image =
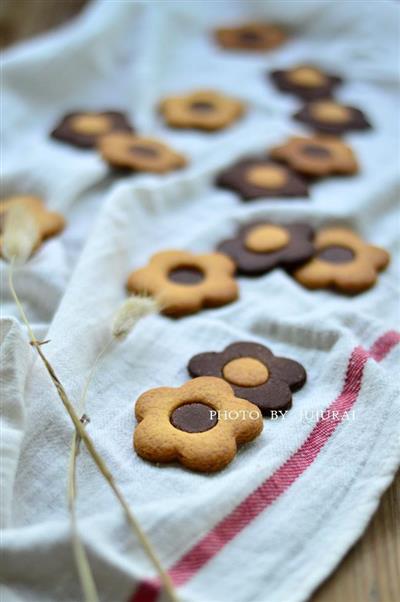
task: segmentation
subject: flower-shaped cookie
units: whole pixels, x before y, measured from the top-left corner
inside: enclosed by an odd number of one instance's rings
[[[74,146],[82,148],[91,148],[95,147],[100,137],[111,132],[123,131],[134,132],[133,128],[125,114],[117,111],[104,111],[100,112],[87,111],[83,112],[74,112],[66,115],[51,133],[51,137]]]
[[[299,390],[306,381],[306,373],[302,365],[297,362],[287,358],[274,356],[270,349],[260,344],[251,342],[238,342],[230,345],[221,352],[209,352],[198,354],[191,359],[188,365],[188,371],[194,377],[203,376],[214,376],[224,379],[231,385],[236,396],[245,399],[257,405],[264,415],[270,416],[272,411],[282,411],[290,409],[292,402],[292,392]]]
[[[14,206],[19,206],[28,213],[32,217],[37,228],[37,240],[35,246],[35,250],[41,245],[44,240],[57,234],[65,228],[65,222],[64,218],[61,214],[47,210],[42,200],[38,197],[21,195],[7,198],[0,202],[0,255],[2,244],[2,233],[7,220],[6,215],[8,210]]]
[[[358,164],[352,149],[338,138],[323,136],[301,137],[296,136],[291,138],[284,144],[271,149],[270,154],[272,158],[286,163],[295,170],[305,175],[318,177],[327,176],[334,174],[339,174],[348,175],[357,173],[358,169]]]
[[[312,241],[313,237],[313,229],[306,224],[301,223],[285,224],[275,224],[265,221],[255,221],[239,228],[234,238],[223,241],[218,247],[219,251],[231,257],[236,264],[238,273],[250,276],[262,275],[276,267],[282,267],[286,269],[293,269],[311,258],[314,252]]]
[[[162,306],[164,314],[178,317],[196,312],[205,307],[218,307],[234,301],[238,296],[238,287],[233,277],[235,266],[231,259],[220,253],[213,253],[202,255],[195,255],[189,252],[177,250],[167,250],[154,255],[147,266],[131,273],[127,282],[127,289],[135,293],[145,293],[156,297]]]
[[[114,133],[101,137],[98,144],[98,149],[102,157],[108,164],[114,168],[135,171],[151,172],[162,173],[178,169],[186,165],[186,160],[184,156],[172,150],[169,146],[155,139],[135,135],[127,133]]]
[[[220,187],[230,189],[239,194],[243,200],[253,200],[261,198],[274,197],[297,197],[308,196],[308,189],[305,181],[292,170],[287,167],[263,157],[255,157],[241,160],[225,170],[217,177],[216,184]]]
[[[287,70],[276,70],[270,73],[270,77],[280,91],[291,93],[307,100],[330,97],[335,87],[342,82],[341,78],[337,76],[328,74],[314,66],[303,64]]]
[[[251,441],[261,433],[263,426],[262,416],[258,409],[247,401],[235,397],[231,387],[220,378],[202,377],[188,382],[178,388],[162,387],[153,389],[140,396],[136,403],[136,417],[139,422],[134,434],[134,446],[137,453],[146,460],[163,463],[176,461],[193,470],[204,472],[214,472],[220,470],[230,463],[236,454],[238,445]]]
[[[224,28],[218,28],[215,32],[215,36],[217,41],[220,46],[226,49],[233,50],[260,51],[273,49],[283,43],[287,37],[285,32],[278,26],[266,23],[251,22],[240,26]]]
[[[224,128],[238,119],[244,113],[244,104],[237,100],[216,92],[209,90],[204,90],[181,96],[170,97],[161,102],[160,109],[165,118],[166,122],[173,127],[184,128],[194,128],[212,131]]]
[[[377,273],[388,265],[390,258],[389,254],[383,249],[367,244],[356,234],[350,230],[343,228],[327,228],[318,232],[314,242],[316,250],[314,258],[293,273],[294,277],[307,288],[315,289],[332,287],[342,292],[351,294],[365,291],[374,285],[377,279]]]
[[[361,110],[353,107],[344,105],[335,101],[328,99],[323,100],[316,100],[311,102],[304,106],[301,110],[294,114],[294,119],[302,122],[320,132],[335,135],[340,135],[352,130],[363,130],[372,128],[370,124]]]

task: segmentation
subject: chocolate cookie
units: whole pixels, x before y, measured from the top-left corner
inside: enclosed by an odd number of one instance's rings
[[[357,108],[341,104],[332,100],[316,100],[307,104],[299,111],[294,114],[294,119],[302,122],[318,131],[327,134],[340,135],[352,130],[363,130],[370,129],[371,126],[363,112]]]
[[[58,140],[80,148],[90,149],[95,147],[100,137],[111,132],[119,132],[124,131],[133,132],[134,130],[125,114],[117,111],[103,111],[101,112],[87,111],[85,112],[74,112],[66,115],[51,133],[51,137]]]
[[[351,175],[357,173],[358,169],[358,164],[352,149],[338,138],[323,136],[318,136],[302,137],[296,136],[289,139],[285,144],[272,148],[269,155],[276,160],[283,161],[298,172],[311,177],[320,177],[332,175]]]
[[[251,157],[239,161],[229,168],[220,173],[216,181],[217,186],[232,190],[240,195],[242,199],[246,201],[264,198],[277,197],[299,197],[308,196],[308,190],[306,182],[298,175],[294,171],[287,167],[263,157]]]
[[[210,131],[214,131],[227,127],[241,117],[245,109],[245,105],[241,102],[235,99],[214,91],[208,90],[203,90],[184,95],[171,97],[161,101],[160,110],[169,125],[178,128],[193,128]]]
[[[185,251],[171,250],[157,253],[153,256],[147,266],[131,273],[128,279],[127,288],[132,292],[149,294],[157,298],[163,308],[163,314],[177,317],[196,312],[205,307],[220,307],[237,299],[238,295],[238,287],[233,277],[235,270],[234,263],[226,256],[220,253],[213,253],[202,255],[196,255]]]
[[[103,136],[98,143],[98,149],[103,159],[113,168],[133,171],[163,173],[182,168],[187,162],[185,157],[175,151],[167,145],[156,139],[121,132]]]
[[[232,50],[259,51],[270,50],[282,44],[287,38],[286,33],[278,26],[266,23],[252,22],[240,26],[219,28],[215,32],[215,36],[219,45],[225,49]]]
[[[277,267],[281,267],[285,269],[292,269],[299,266],[313,256],[314,248],[312,243],[313,237],[313,229],[306,224],[301,223],[285,224],[275,224],[265,221],[255,221],[239,228],[234,238],[226,240],[219,244],[218,250],[227,255],[236,263],[238,273],[249,276],[257,276],[265,273]]]
[[[339,291],[351,294],[363,292],[371,287],[376,283],[378,272],[384,269],[390,261],[390,256],[384,249],[365,243],[357,234],[346,228],[325,228],[318,232],[315,239],[315,247],[316,251],[314,257],[306,264],[294,271],[293,275],[298,282],[311,289],[328,288],[332,287]]]
[[[292,402],[292,393],[302,388],[306,381],[306,373],[302,365],[297,362],[287,358],[274,356],[270,349],[260,344],[251,342],[238,342],[230,345],[220,353],[214,352],[201,353],[193,357],[188,364],[188,370],[192,377],[205,376],[215,376],[223,379],[231,385],[236,396],[245,399],[257,405],[264,415],[270,416],[272,411],[284,411],[290,409]]]
[[[333,91],[342,81],[340,77],[326,73],[314,66],[303,64],[290,69],[272,71],[269,75],[277,88],[283,92],[291,93],[305,100],[312,100],[318,98],[327,98],[331,96]]]
[[[134,446],[137,453],[143,458],[152,462],[163,463],[177,461],[189,469],[202,472],[214,472],[220,470],[232,461],[236,454],[238,446],[254,439],[260,434],[263,428],[263,423],[260,411],[248,401],[235,397],[231,387],[220,378],[204,377],[192,380],[177,388],[163,387],[153,389],[141,395],[136,404],[135,411],[138,422],[134,435]]]

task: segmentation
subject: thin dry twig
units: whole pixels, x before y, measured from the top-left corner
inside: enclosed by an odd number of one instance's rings
[[[96,357],[90,370],[77,405],[77,409],[79,413],[83,412],[89,388],[101,359],[113,344],[119,340],[125,339],[140,319],[159,310],[159,306],[155,300],[149,297],[133,296],[122,304],[113,317],[112,332],[112,337],[101,350]],[[71,459],[68,470],[68,498],[71,517],[71,525],[73,536],[74,552],[82,586],[87,602],[97,602],[97,594],[88,559],[77,529],[75,509],[77,460],[79,452],[80,437],[75,430],[71,443]]]
[[[87,602],[99,602],[98,593],[85,549],[80,538],[77,522],[76,509],[76,458],[79,453],[80,437],[76,430],[74,431],[72,442],[68,476],[68,504],[70,513],[71,521],[72,541],[75,559],[82,589]]]
[[[40,343],[36,338],[22,305],[15,290],[13,282],[13,260],[12,258],[9,273],[9,287],[22,319],[26,326],[33,346],[36,350],[44,365],[57,391],[59,397],[73,424],[78,435],[85,445],[88,452],[92,458],[100,472],[106,480],[125,513],[128,522],[133,531],[136,535],[156,570],[159,575],[161,581],[172,602],[179,602],[176,591],[170,577],[161,564],[151,544],[131,510],[121,491],[116,483],[112,474],[109,470],[95,446],[91,438],[87,433],[86,430],[68,397],[61,382],[58,378],[53,367],[46,357],[41,347]]]

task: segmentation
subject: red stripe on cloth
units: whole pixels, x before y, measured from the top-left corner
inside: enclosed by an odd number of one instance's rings
[[[182,585],[190,579],[228,543],[293,484],[314,461],[342,420],[344,412],[349,411],[357,399],[361,387],[364,368],[369,356],[380,362],[400,340],[400,333],[389,331],[374,342],[369,351],[357,346],[350,355],[342,391],[324,412],[324,417],[319,419],[305,441],[291,457],[223,519],[193,547],[168,571],[176,587]],[[129,602],[156,602],[160,589],[160,584],[158,579],[141,583]]]
[[[385,334],[379,338],[375,342],[371,347],[369,351],[370,356],[376,361],[379,362],[383,360],[386,355],[390,352],[390,350],[400,342],[400,333],[395,331],[390,331]]]

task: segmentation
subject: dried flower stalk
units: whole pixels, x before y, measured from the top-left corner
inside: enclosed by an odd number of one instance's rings
[[[40,234],[38,224],[34,213],[21,203],[15,203],[7,209],[4,225],[2,248],[2,255],[10,261],[10,278],[12,283],[13,266],[15,262],[22,266],[27,261],[40,241]],[[86,602],[98,602],[98,596],[94,580],[83,544],[80,538],[77,526],[75,507],[76,488],[75,471],[75,457],[78,451],[78,436],[75,430],[74,436],[73,455],[74,461],[70,463],[68,482],[68,505],[70,513],[72,540],[75,562]],[[12,291],[16,301],[16,294],[13,286]]]
[[[70,513],[71,521],[72,541],[74,554],[78,573],[81,585],[85,598],[86,602],[99,602],[98,593],[85,549],[80,538],[77,522],[75,502],[76,500],[76,458],[79,453],[80,437],[75,429],[72,441],[68,480],[68,505]]]
[[[77,409],[80,414],[84,411],[88,391],[98,365],[101,359],[114,342],[125,339],[140,319],[159,310],[156,300],[150,297],[134,296],[124,302],[113,316],[112,337],[96,357],[84,386],[81,397],[77,405]],[[73,540],[74,553],[82,587],[87,602],[98,602],[98,598],[88,559],[83,545],[80,539],[77,527],[75,507],[77,458],[79,453],[80,437],[76,430],[72,436],[71,447],[71,458],[68,470],[68,500],[71,518],[71,525]]]
[[[14,258],[11,258],[11,263],[9,273],[9,286],[14,299],[22,319],[28,330],[32,345],[36,350],[44,365],[57,391],[59,397],[73,424],[78,435],[85,445],[88,452],[92,458],[98,469],[109,485],[118,501],[124,511],[128,522],[132,530],[136,535],[156,570],[159,575],[161,581],[172,602],[179,602],[176,592],[170,577],[161,564],[151,544],[131,510],[121,491],[117,485],[112,474],[97,450],[91,438],[87,433],[85,428],[78,416],[51,364],[46,357],[41,348],[41,343],[37,340],[21,303],[15,290],[13,282],[13,266]]]

